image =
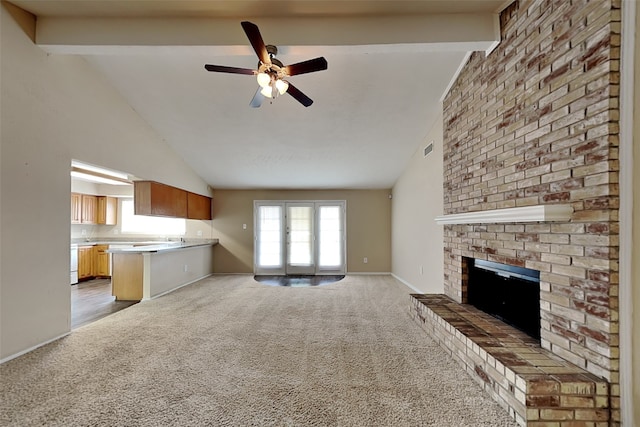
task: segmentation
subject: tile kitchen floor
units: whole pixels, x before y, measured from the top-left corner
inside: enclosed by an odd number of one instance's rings
[[[135,301],[116,301],[114,296],[111,293],[111,283],[110,279],[95,279],[84,281],[71,286],[71,330],[92,322],[126,308],[136,303]]]

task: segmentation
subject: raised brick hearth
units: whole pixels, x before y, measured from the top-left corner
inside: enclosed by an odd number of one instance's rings
[[[444,216],[501,209],[557,204],[570,205],[573,211],[569,220],[528,223],[444,224],[444,294],[457,303],[467,303],[467,259],[482,259],[540,271],[541,348],[554,356],[609,383],[610,424],[616,426],[620,419],[618,310],[619,196],[619,132],[620,0],[532,0],[514,2],[500,14],[501,44],[488,55],[478,52],[472,54],[443,101]]]
[[[541,348],[535,339],[468,305],[457,303],[444,295],[432,295],[412,294],[411,299],[411,313],[413,317],[476,381],[488,393],[522,426],[593,426],[604,427],[609,425],[609,397],[608,382]]]

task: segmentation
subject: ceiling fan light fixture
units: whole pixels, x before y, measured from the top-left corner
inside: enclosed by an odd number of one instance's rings
[[[275,84],[276,88],[281,96],[283,94],[288,90],[289,85],[286,81],[282,80],[277,80]]]
[[[270,98],[272,97],[273,93],[273,88],[270,86],[266,86],[265,88],[264,86],[260,92],[263,96]]]
[[[266,73],[262,72],[257,74],[257,81],[259,85],[263,88],[268,88],[271,81],[271,76]]]

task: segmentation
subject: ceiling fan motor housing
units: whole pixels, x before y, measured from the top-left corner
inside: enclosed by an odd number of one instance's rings
[[[271,58],[272,58],[277,55],[278,51],[277,47],[274,45],[265,45],[267,52]]]

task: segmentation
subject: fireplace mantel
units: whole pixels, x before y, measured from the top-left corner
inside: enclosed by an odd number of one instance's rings
[[[554,204],[552,205],[540,205],[502,209],[468,212],[464,213],[438,216],[434,219],[439,225],[456,224],[476,224],[509,223],[544,222],[565,222],[571,219],[573,212],[572,206],[567,204]]]

